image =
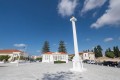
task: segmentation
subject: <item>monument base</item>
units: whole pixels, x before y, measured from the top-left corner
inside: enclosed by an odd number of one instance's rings
[[[86,71],[85,67],[84,69],[83,66],[82,60],[79,59],[81,58],[74,56],[72,62],[73,60],[73,68],[69,69],[71,70],[69,71],[80,72]]]

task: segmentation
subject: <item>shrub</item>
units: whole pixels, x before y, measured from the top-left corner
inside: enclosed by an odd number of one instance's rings
[[[54,61],[54,63],[66,63],[66,61]]]
[[[106,57],[113,58],[115,57],[114,53],[112,52],[107,52],[106,55]]]
[[[11,57],[7,55],[3,55],[1,56],[0,57],[0,61],[4,61],[2,60],[9,61],[7,60]]]
[[[40,57],[38,58],[35,59],[41,61],[42,61],[42,58]]]
[[[20,60],[25,60],[26,58],[22,56],[20,56]]]
[[[14,56],[14,61],[19,59],[22,60],[26,60],[27,58],[23,56],[20,56],[20,59],[19,56],[15,57]]]

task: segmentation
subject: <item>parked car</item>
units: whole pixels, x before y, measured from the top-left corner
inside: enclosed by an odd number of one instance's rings
[[[97,62],[94,64],[99,65],[103,65],[103,62]]]
[[[117,67],[120,68],[120,63],[119,61]]]
[[[95,64],[96,63],[93,59],[92,61],[91,59],[90,64]]]
[[[118,66],[118,63],[117,62],[109,61],[104,61],[103,64],[105,66],[114,66],[112,67]]]
[[[95,64],[95,61],[94,60],[90,60],[86,59],[87,60],[83,60],[83,63],[94,64]]]
[[[87,63],[91,60],[85,59],[87,60],[83,60],[83,63]]]

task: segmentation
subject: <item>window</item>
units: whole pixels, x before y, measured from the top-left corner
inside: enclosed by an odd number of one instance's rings
[[[85,56],[86,58],[86,53]]]

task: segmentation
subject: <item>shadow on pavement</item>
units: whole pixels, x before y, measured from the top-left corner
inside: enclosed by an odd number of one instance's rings
[[[74,73],[70,72],[58,72],[54,74],[48,73],[44,74],[44,78],[43,76],[42,80],[73,80],[71,79],[75,76]],[[81,78],[83,77],[78,77]]]

